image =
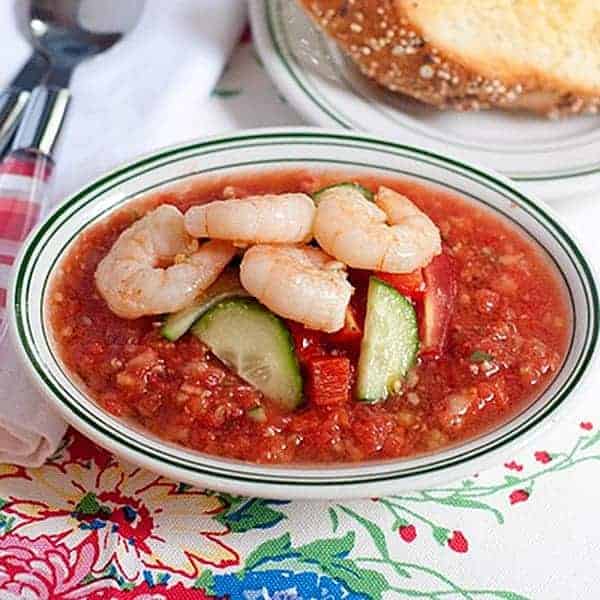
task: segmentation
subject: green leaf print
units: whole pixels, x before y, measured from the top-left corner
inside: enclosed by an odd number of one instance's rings
[[[347,563],[351,561],[344,561],[344,563],[333,563],[327,566],[324,570],[327,574],[345,583],[350,589],[356,593],[363,594],[373,600],[380,600],[383,593],[390,589],[390,585],[387,580],[382,574],[375,570],[359,568],[354,565],[354,572],[350,571]]]
[[[87,492],[80,500],[73,511],[76,518],[80,519],[86,516],[107,515],[111,515],[111,509],[108,507],[100,504],[94,492]]]
[[[317,540],[297,548],[297,553],[302,557],[311,559],[315,559],[320,562],[324,560],[328,561],[338,557],[347,555],[354,546],[355,536],[354,532],[349,532],[341,538],[328,538]]]
[[[332,530],[334,533],[337,531],[339,524],[339,520],[336,511],[331,507],[328,508],[328,512],[332,525]]]
[[[506,475],[504,479],[505,479],[506,484],[511,485],[513,485],[520,482],[522,480],[519,478],[514,476]]]
[[[581,445],[581,450],[585,450],[594,445],[600,441],[600,428],[596,433],[591,436]]]
[[[229,527],[232,532],[237,533],[242,533],[254,529],[262,529],[274,526],[286,517],[281,511],[276,510],[270,506],[272,501],[261,499],[248,499],[222,495],[221,497],[229,506],[222,512],[215,517],[218,522]]]
[[[213,595],[214,580],[214,576],[212,572],[208,570],[203,571],[201,575],[196,580],[193,587],[197,589],[202,589],[207,593]]]
[[[504,522],[504,518],[501,512],[487,504],[473,499],[471,498],[458,495],[453,495],[446,498],[440,498],[438,501],[439,504],[463,508],[470,508],[484,510],[488,511],[494,514],[498,523],[501,524]]]
[[[287,533],[277,538],[272,539],[262,543],[249,554],[245,563],[245,569],[250,570],[257,566],[260,562],[271,560],[274,558],[279,558],[291,552],[291,541],[290,534]]]
[[[379,526],[346,507],[340,505],[339,508],[354,519],[363,526],[363,527],[369,534],[382,556],[389,556],[385,536],[382,530]]]
[[[433,535],[435,539],[440,545],[445,546],[447,542],[450,535],[450,531],[446,528],[440,527],[434,527],[432,531]]]

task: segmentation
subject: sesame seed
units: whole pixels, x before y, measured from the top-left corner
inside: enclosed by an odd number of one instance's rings
[[[419,72],[420,77],[424,79],[430,79],[434,76],[435,72],[432,66],[427,64],[425,64],[420,67]]]

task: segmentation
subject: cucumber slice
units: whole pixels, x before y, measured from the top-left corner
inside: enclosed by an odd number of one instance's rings
[[[265,410],[262,406],[257,406],[248,410],[246,414],[252,420],[258,423],[262,423],[266,422],[267,418]]]
[[[340,188],[349,188],[360,192],[367,200],[372,201],[374,200],[374,194],[370,190],[359,184],[352,182],[342,182],[344,183],[335,184],[327,186],[323,188],[312,194],[313,200],[317,205],[324,193],[333,189]]]
[[[291,410],[299,406],[303,401],[302,378],[291,335],[283,321],[254,300],[244,299],[230,299],[221,302],[212,308],[200,318],[192,328],[192,333],[205,343],[218,358],[233,369],[242,378],[285,409]]]
[[[417,320],[415,311],[410,301],[392,287],[375,277],[371,277],[369,283],[365,324],[357,372],[358,372],[356,393],[359,399],[366,402],[376,402],[384,400],[392,390],[395,382],[402,379],[415,361],[419,345]]]
[[[227,268],[223,273],[210,287],[201,294],[193,304],[167,317],[161,329],[161,335],[170,341],[175,341],[184,335],[190,328],[196,320],[212,307],[224,299],[235,297],[249,297],[248,293],[241,285],[237,269]]]

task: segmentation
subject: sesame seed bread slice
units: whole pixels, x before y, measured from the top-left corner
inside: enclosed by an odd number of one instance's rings
[[[403,93],[438,107],[471,110],[496,107],[529,110],[553,116],[600,111],[600,0],[299,0],[315,21],[349,54],[364,74],[391,90]]]

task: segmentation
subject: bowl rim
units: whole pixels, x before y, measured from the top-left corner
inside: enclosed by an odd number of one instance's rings
[[[13,280],[9,294],[12,337],[31,377],[67,420],[102,445],[153,470],[209,482],[216,488],[266,490],[273,494],[290,497],[290,490],[332,486],[353,488],[423,478],[444,473],[446,478],[452,478],[451,472],[521,443],[550,423],[549,417],[559,408],[564,408],[565,402],[587,371],[597,345],[599,328],[599,312],[598,291],[592,269],[576,240],[549,207],[519,191],[510,180],[489,170],[427,150],[367,135],[311,128],[288,127],[251,130],[197,139],[160,149],[128,162],[91,182],[64,200],[30,235],[23,246],[16,262]],[[349,469],[335,465],[310,468],[303,465],[257,465],[194,452],[196,463],[192,468],[182,460],[172,461],[159,449],[173,448],[178,459],[189,453],[186,449],[164,441],[155,443],[154,455],[89,419],[66,396],[66,391],[52,383],[45,374],[24,325],[30,308],[19,301],[32,253],[40,243],[46,230],[71,208],[75,207],[95,191],[127,174],[145,166],[148,171],[164,166],[165,158],[188,158],[187,151],[204,149],[210,152],[232,143],[254,141],[270,141],[275,146],[288,138],[315,143],[337,142],[355,148],[365,144],[373,150],[398,153],[435,160],[443,169],[476,175],[478,183],[486,183],[496,191],[502,190],[518,201],[519,207],[529,213],[549,231],[548,222],[557,241],[568,250],[585,292],[589,318],[583,346],[561,389],[515,432],[510,432],[463,457],[459,455],[438,461],[445,451],[429,454],[424,466],[398,472],[388,471],[359,476],[348,476],[359,468],[381,466],[380,462],[362,463]],[[66,242],[58,253],[47,275],[49,280],[55,264],[70,242]],[[387,461],[390,465],[409,464],[409,458]],[[455,453],[467,443],[449,449],[447,453]],[[94,402],[76,386],[88,404]],[[357,495],[345,490],[336,497]],[[336,477],[328,476],[335,471],[340,475]],[[574,319],[578,311],[573,303]],[[230,465],[238,465],[238,469],[230,470]],[[315,495],[324,497],[322,490]],[[198,465],[209,465],[204,470]],[[547,253],[555,259],[546,247]]]

